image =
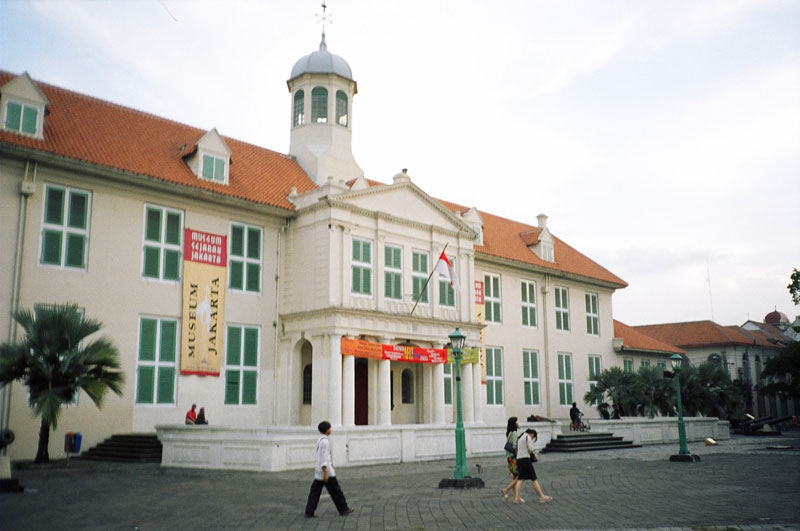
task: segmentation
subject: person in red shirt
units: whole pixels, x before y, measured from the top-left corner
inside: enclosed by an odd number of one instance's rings
[[[192,404],[191,408],[187,413],[185,419],[185,424],[187,425],[191,425],[195,424],[197,419],[196,408],[196,404]]]

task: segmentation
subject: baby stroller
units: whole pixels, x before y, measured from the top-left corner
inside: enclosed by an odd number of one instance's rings
[[[581,413],[579,416],[578,420],[570,423],[570,431],[589,432],[591,429],[590,425],[587,422],[583,420],[584,415]]]

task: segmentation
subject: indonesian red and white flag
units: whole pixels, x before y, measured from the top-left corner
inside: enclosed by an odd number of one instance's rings
[[[448,259],[443,250],[434,268],[435,271],[449,280],[451,286],[457,293],[459,290],[459,283],[455,268]]]

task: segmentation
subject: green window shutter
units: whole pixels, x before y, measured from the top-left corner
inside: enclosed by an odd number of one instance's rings
[[[566,397],[566,392],[565,383],[561,382],[560,384],[559,382],[559,401],[560,405],[564,405],[567,404]]]
[[[243,278],[244,272],[243,270],[244,266],[243,262],[231,260],[229,266],[230,264],[230,287],[234,289],[243,290]]]
[[[559,354],[558,357],[558,378],[561,380],[565,379],[564,378],[564,356]]]
[[[246,263],[246,270],[247,276],[246,289],[247,291],[256,292],[260,291],[260,265],[256,263]]]
[[[142,318],[140,324],[140,337],[139,360],[144,361],[156,361],[156,332],[157,320],[153,319],[148,319]]]
[[[539,386],[538,382],[531,382],[532,396],[532,401],[531,405],[539,405]]]
[[[161,211],[156,209],[148,208],[146,213],[145,226],[145,239],[148,241],[161,242]]]
[[[532,356],[527,352],[523,352],[523,378],[531,378],[531,371],[530,362]]]
[[[160,251],[158,248],[145,246],[144,251],[144,256],[143,273],[145,277],[154,278],[159,278],[160,262]]]
[[[244,328],[244,350],[243,365],[253,367],[257,366],[258,344],[258,329],[252,328]]]
[[[88,195],[83,193],[70,192],[69,204],[68,225],[74,228],[85,229],[87,225]]]
[[[236,225],[231,226],[231,256],[244,257],[244,227]]]
[[[522,322],[523,326],[528,326],[529,324],[529,313],[528,308],[523,306],[522,311]]]
[[[67,233],[66,254],[65,266],[82,268],[84,264],[84,259],[85,237],[78,234],[71,234]]]
[[[241,340],[242,330],[240,327],[230,326],[228,327],[227,346],[227,355],[226,364],[232,366],[238,366],[241,362]]]
[[[174,250],[164,249],[164,270],[163,279],[178,280],[179,278],[180,253]]]
[[[538,369],[538,358],[536,354],[532,352],[530,355],[531,372],[530,377],[533,378],[539,378]]]
[[[45,208],[45,222],[58,225],[63,225],[64,198],[65,192],[64,190],[55,188],[48,188],[47,192]]]
[[[225,160],[221,158],[214,158],[214,179],[223,183],[225,179]]]
[[[487,404],[489,405],[493,405],[494,403],[494,380],[487,380],[486,384],[487,388]]]
[[[352,275],[351,284],[352,282],[352,293],[362,293],[361,282],[361,268],[353,266],[351,271]]]
[[[175,367],[162,367],[164,366],[158,368],[157,404],[169,404],[174,402],[174,389]]]
[[[361,251],[360,246],[360,242],[356,240],[352,240],[352,260],[355,261],[360,261]]]
[[[22,123],[21,131],[30,135],[36,134],[37,124],[38,112],[37,108],[25,106],[23,110]]]
[[[161,333],[159,353],[159,361],[164,362],[170,362],[175,361],[176,351],[177,321],[161,321]]]
[[[525,381],[524,384],[524,396],[525,404],[528,405],[532,405],[533,401],[532,395],[531,382]]]
[[[256,404],[257,378],[257,371],[243,371],[242,378],[242,404]]]
[[[172,212],[166,212],[166,226],[165,243],[176,245],[180,245],[181,229],[181,218],[180,214]]]
[[[208,155],[203,155],[202,162],[202,177],[209,179],[213,179],[214,175],[213,176],[214,170],[214,160],[212,156]]]
[[[571,360],[570,356],[565,356],[564,360],[565,362],[565,379],[570,380],[571,380],[572,377],[571,372]]]
[[[369,295],[371,294],[371,270],[367,269],[364,269],[362,275],[363,285],[362,289],[362,293]]]
[[[261,255],[261,230],[256,228],[248,227],[247,232],[247,257],[253,259],[259,259]]]
[[[20,131],[22,107],[19,103],[8,101],[6,109],[6,115],[5,128],[14,131]]]
[[[61,261],[62,235],[61,231],[46,230],[43,232],[42,247],[42,255],[41,262],[47,264],[60,265]]]
[[[226,373],[225,400],[225,404],[239,404],[239,394],[240,374],[240,370],[228,370]]]
[[[137,370],[137,383],[136,402],[144,404],[152,404],[154,400],[154,390],[155,368],[152,366],[139,366]]]

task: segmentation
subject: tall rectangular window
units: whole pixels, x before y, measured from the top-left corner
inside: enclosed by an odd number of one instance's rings
[[[88,247],[91,192],[49,184],[45,186],[41,253],[40,260],[42,264],[53,265],[81,269],[86,267]]]
[[[220,157],[208,154],[203,154],[202,159],[202,177],[213,181],[223,183],[227,182],[226,173],[227,162],[225,158]]]
[[[139,324],[139,348],[137,362],[136,404],[174,404],[177,372],[178,330],[178,321],[173,319],[149,318],[142,317]]]
[[[598,308],[598,295],[594,293],[585,293],[586,319],[586,323],[587,333],[593,335],[599,335],[599,328],[598,323],[599,319]]]
[[[242,405],[252,405],[257,403],[257,396],[259,361],[259,329],[254,327],[246,327],[229,325],[227,329],[227,344],[225,380],[225,404]]]
[[[182,251],[182,239],[183,233],[182,212],[153,205],[145,205],[143,256],[143,277],[164,280],[179,280]]]
[[[236,223],[232,223],[229,241],[229,289],[255,293],[260,292],[261,288],[262,253],[262,229],[259,227]]]
[[[447,405],[452,405],[453,401],[453,365],[449,363],[445,363],[443,366],[444,370],[444,403]]]
[[[523,375],[524,395],[525,405],[540,405],[539,382],[538,357],[538,352],[534,350],[523,350]]]
[[[490,322],[501,323],[501,307],[500,276],[491,274],[485,274],[484,279],[484,301],[486,318],[486,322]]]
[[[384,248],[384,275],[385,285],[384,296],[388,299],[402,300],[402,249],[398,247],[386,245]]]
[[[623,359],[623,371],[627,373],[632,373],[633,371],[633,359],[628,358],[624,358],[626,359]]]
[[[555,297],[556,327],[557,330],[569,331],[570,329],[569,309],[568,296],[568,289],[563,287],[555,287],[554,291]]]
[[[641,367],[649,367],[650,365],[650,360],[644,359],[642,360],[641,361]]]
[[[371,241],[365,240],[354,239],[352,241],[352,257],[351,262],[352,284],[352,293],[363,295],[372,295],[372,264]]]
[[[13,101],[8,101],[6,105],[6,110],[4,127],[6,130],[13,131],[35,136],[37,136],[39,108]]]
[[[565,406],[571,405],[573,401],[573,385],[572,378],[571,357],[571,353],[564,353],[558,352],[558,372],[559,394],[559,401],[560,405]]]
[[[597,383],[596,381],[598,376],[601,372],[601,357],[596,355],[588,355],[589,369],[589,391],[593,390]],[[593,401],[591,405],[599,405],[599,401]]]
[[[429,286],[425,285],[428,279],[428,254],[424,252],[414,251],[412,254],[413,263],[412,264],[412,288],[413,300],[425,303],[429,303]]]
[[[527,281],[521,281],[522,322],[523,326],[533,327],[537,327],[536,302],[536,286],[535,282]]]
[[[495,347],[486,347],[486,379],[487,405],[503,405],[503,370],[502,349]]]
[[[439,297],[439,306],[454,307],[455,305],[455,291],[449,280],[443,280],[441,274],[439,274],[439,284],[438,282],[439,290],[438,289]],[[448,257],[448,261],[455,266],[454,257]]]
[[[656,365],[663,370],[666,370],[666,361],[658,361],[657,360]]]

